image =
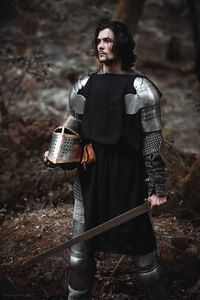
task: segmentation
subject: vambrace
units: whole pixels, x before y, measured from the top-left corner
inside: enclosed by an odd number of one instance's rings
[[[151,133],[147,134],[144,135],[144,141],[143,152],[145,165],[148,178],[147,177],[146,181],[148,185],[148,195],[150,196],[155,193],[156,195],[161,196],[165,196],[165,168],[166,156],[165,149],[163,145],[164,144],[162,136],[161,131]]]

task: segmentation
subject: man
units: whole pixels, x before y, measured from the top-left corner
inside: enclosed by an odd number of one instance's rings
[[[75,200],[73,237],[143,203],[145,198],[151,203],[151,208],[166,203],[163,152],[163,145],[159,105],[160,93],[153,83],[144,76],[140,75],[131,69],[135,62],[136,58],[134,54],[134,42],[126,26],[119,22],[110,22],[97,27],[94,42],[94,51],[103,68],[99,71],[85,76],[74,85],[70,94],[70,112],[77,120],[81,120],[82,124],[80,133],[84,143],[91,142],[96,156],[96,162],[88,167],[86,172],[81,166],[77,170],[74,185],[74,196]],[[69,294],[68,299],[91,299],[91,285],[95,270],[94,254],[95,250],[133,255],[136,264],[138,276],[145,289],[147,299],[154,300],[168,299],[165,283],[163,268],[160,262],[160,257],[156,245],[156,241],[149,215],[146,213],[138,217],[90,240],[90,241],[76,245],[71,248],[69,260]]]

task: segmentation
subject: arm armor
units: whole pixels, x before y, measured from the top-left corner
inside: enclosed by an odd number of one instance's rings
[[[80,144],[82,120],[82,115],[84,111],[85,99],[81,94],[78,94],[79,90],[84,87],[89,77],[90,76],[85,76],[76,83],[73,87],[70,93],[69,100],[69,106],[70,110],[65,122],[60,126],[54,130],[51,143],[49,150],[48,159],[55,164],[57,164],[61,167],[65,169],[70,169],[75,168],[80,161],[82,156],[82,148]]]
[[[148,184],[148,194],[151,195],[154,193],[160,196],[165,196],[165,174],[166,152],[161,132],[162,126],[160,115],[160,109],[159,105],[160,99],[160,94],[159,90],[155,87],[153,83],[144,77],[137,77],[134,82],[134,87],[136,91],[136,94],[129,94],[125,96],[126,113],[133,114],[140,110],[141,116],[141,121],[144,134],[143,151],[144,159],[147,173],[148,177],[146,180]]]
[[[148,177],[146,180],[148,185],[148,192],[149,196],[153,194],[157,194],[159,196],[164,196],[165,194],[165,163],[162,157],[163,157],[164,152],[164,150],[162,155],[161,153],[163,141],[161,131],[158,131],[147,134],[144,135],[144,145],[143,152],[146,169]]]
[[[86,84],[90,76],[91,75],[85,75],[85,76],[79,79],[77,83],[75,83],[70,92],[69,99],[69,104],[70,114],[77,118],[81,120],[84,112],[85,102],[86,100],[84,96],[80,94],[79,93],[79,92]]]

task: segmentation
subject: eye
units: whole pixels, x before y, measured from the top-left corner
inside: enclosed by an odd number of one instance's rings
[[[108,42],[113,42],[112,39],[108,38],[107,38],[103,41],[110,43]]]

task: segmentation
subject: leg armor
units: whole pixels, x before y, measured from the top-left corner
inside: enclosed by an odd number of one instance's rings
[[[135,257],[135,261],[137,268],[138,277],[143,286],[144,286],[147,297],[148,300],[169,300],[169,296],[167,291],[166,278],[164,271],[164,269],[161,263],[161,259],[158,255],[156,250],[154,250],[154,251],[145,255],[136,255]]]
[[[69,268],[69,284],[68,288],[69,290],[69,294],[68,299],[71,300],[79,299],[88,300],[92,299],[91,296],[91,291],[92,283],[95,271],[95,262],[94,257],[89,251],[86,246],[84,242],[82,242],[71,247],[69,256],[69,260],[68,264]],[[76,175],[75,178],[74,192],[75,198],[74,214],[73,229],[73,237],[78,235],[85,231],[84,210],[78,175]]]

